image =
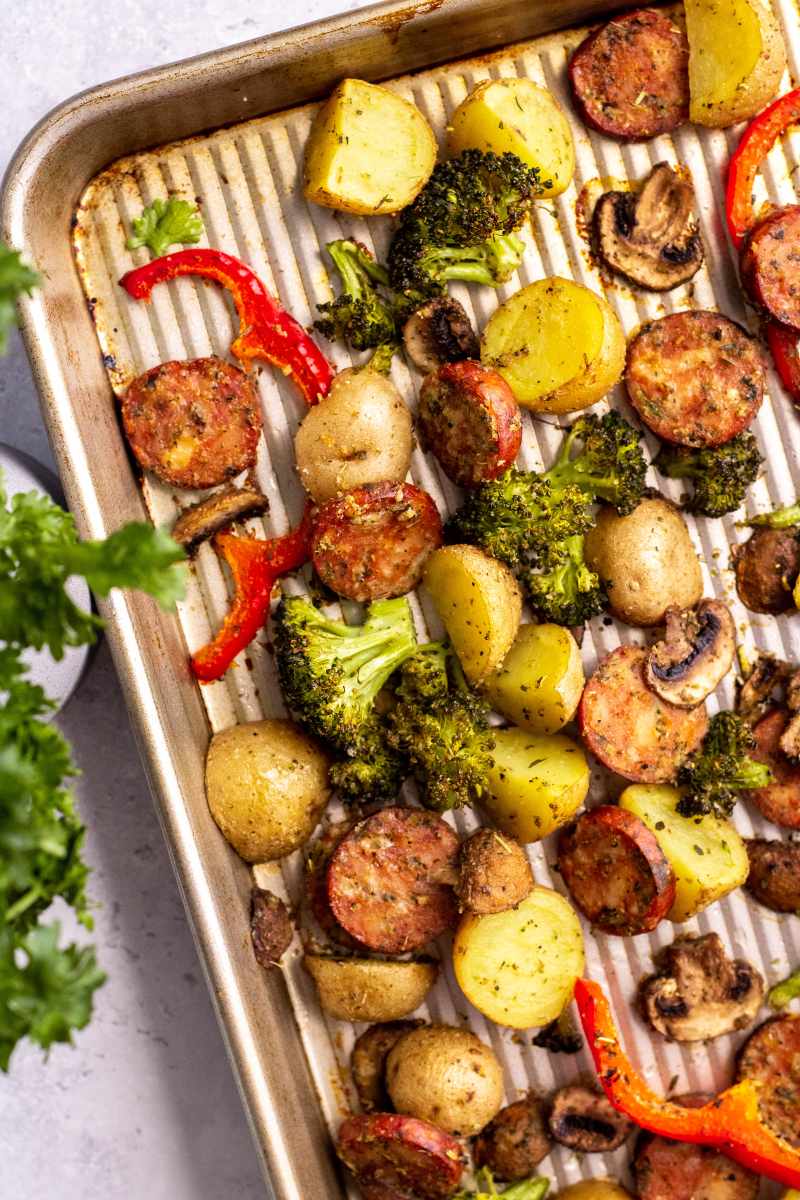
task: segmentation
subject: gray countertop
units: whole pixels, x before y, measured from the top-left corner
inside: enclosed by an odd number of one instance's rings
[[[78,691],[58,720],[84,773],[76,784],[79,808],[88,827],[87,856],[94,870],[91,882],[99,957],[110,979],[97,996],[94,1019],[73,1047],[55,1046],[46,1062],[39,1050],[23,1045],[16,1050],[9,1074],[0,1078],[0,1196],[32,1200],[253,1200],[265,1194],[253,1148],[148,791],[107,647],[101,644]],[[197,5],[141,0],[28,0],[4,7],[5,67],[0,84],[3,118],[0,124],[0,175],[23,136],[41,116],[69,95],[108,79],[363,5],[363,0],[264,0],[205,0]],[[18,336],[12,335],[9,357],[0,362],[0,438],[46,463],[52,462],[29,369]]]

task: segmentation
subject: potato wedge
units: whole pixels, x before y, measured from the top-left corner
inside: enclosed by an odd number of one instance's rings
[[[507,567],[471,545],[451,545],[435,551],[427,560],[423,579],[467,678],[475,685],[493,673],[503,661],[516,635],[521,615],[521,593],[518,585]]]
[[[536,842],[568,822],[582,805],[588,792],[590,781],[590,770],[584,753],[580,746],[563,735],[535,735],[521,728],[494,729],[495,744],[492,767],[486,781],[488,792],[481,799],[481,805],[500,831],[524,843]]]
[[[577,709],[585,682],[580,648],[569,630],[559,625],[526,623],[520,626],[516,637],[500,668],[485,681],[483,689],[488,700],[498,712],[517,725],[533,733],[548,734],[557,732],[573,718]]]
[[[532,892],[514,909],[486,916],[465,915],[458,926],[453,945],[453,963],[457,982],[471,1003],[488,1018],[502,1025],[523,1029],[545,1025],[557,1017],[571,998],[575,982],[584,969],[584,952],[580,922],[568,900],[550,889],[536,885]]]
[[[568,1186],[557,1193],[553,1200],[632,1200],[631,1194],[615,1180],[607,1179],[590,1179]]]
[[[676,896],[667,918],[677,923],[684,922],[744,883],[749,873],[748,855],[743,841],[731,822],[711,815],[699,819],[683,817],[675,811],[681,792],[668,785],[634,785],[625,789],[619,799],[619,806],[638,816],[654,833],[676,876]]]
[[[684,0],[689,51],[690,117],[693,122],[710,127],[725,127],[750,118],[762,109],[776,94],[786,63],[786,53],[779,25],[769,4],[764,0]]]
[[[437,978],[438,964],[431,961],[389,961],[374,959],[340,958],[319,954],[306,954],[302,962],[316,984],[321,1007],[333,1018],[354,1022],[381,1022],[399,1019],[414,1011],[424,1000]]]
[[[526,78],[505,78],[481,82],[458,107],[452,117],[448,140],[448,152],[453,156],[470,147],[499,154],[513,153],[529,166],[539,170],[542,193],[546,198],[561,194],[572,180],[575,166],[575,153],[571,129],[567,118],[550,92]]]
[[[564,413],[586,408],[602,398],[621,377],[625,363],[625,340],[621,325],[605,299],[575,281],[554,276],[534,283],[518,291],[496,310],[484,330],[481,346],[481,359],[484,365],[494,368],[506,379],[519,403],[535,412]]]
[[[395,213],[413,201],[433,170],[437,153],[437,145],[432,129],[417,107],[386,88],[356,79],[344,79],[316,114],[306,147],[303,179],[304,193],[307,199],[323,206],[357,214],[374,215]]]

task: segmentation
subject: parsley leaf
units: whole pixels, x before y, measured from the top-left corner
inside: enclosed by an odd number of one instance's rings
[[[147,246],[157,258],[161,256],[174,244],[190,245],[199,242],[204,230],[203,223],[197,206],[185,200],[170,198],[169,200],[157,199],[145,208],[140,216],[132,220],[132,233],[126,241],[126,248],[131,250]]]
[[[65,562],[71,572],[83,575],[93,590],[104,597],[114,586],[143,590],[155,598],[164,609],[173,609],[177,600],[182,599],[185,589],[185,570],[173,567],[185,559],[185,552],[166,531],[141,523],[129,523],[102,541],[79,542],[72,547],[65,557]]]
[[[20,254],[0,242],[0,354],[6,353],[9,331],[16,323],[16,300],[24,293],[30,293],[39,281],[39,277],[35,271],[21,260]]]

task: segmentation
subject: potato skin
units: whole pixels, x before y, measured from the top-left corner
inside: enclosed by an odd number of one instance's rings
[[[723,128],[745,120],[759,112],[776,93],[786,64],[786,53],[780,28],[769,5],[762,0],[735,0],[736,11],[728,23],[715,14],[720,7],[711,0],[686,0],[685,9],[689,45],[690,121],[704,126]],[[716,57],[726,63],[730,73],[723,83],[718,81],[718,91],[709,91],[708,83],[703,81],[703,72],[709,60]]]
[[[206,760],[206,793],[211,814],[225,837],[245,861],[255,862],[279,859],[300,847],[309,839],[329,799],[328,758],[318,745],[292,722],[284,719],[268,719],[234,726],[212,736]]]
[[[597,572],[608,588],[610,611],[626,624],[643,627],[662,624],[667,607],[690,608],[701,599],[703,586],[700,564],[682,517],[674,505],[659,497],[643,499],[632,513],[622,516],[608,506],[600,510],[595,526],[586,534],[586,559],[591,569]]]
[[[528,895],[533,887],[533,878],[529,862],[519,844],[486,827],[474,832],[461,846],[459,867],[460,875],[456,891],[462,909],[481,914],[501,912],[513,907]]]
[[[557,732],[573,718],[579,704],[585,681],[580,648],[569,630],[559,625],[526,623],[520,626],[516,637],[501,666],[482,685],[487,698],[494,708],[514,724],[536,734],[552,734]]]
[[[305,489],[315,502],[321,503],[356,487],[386,480],[403,481],[409,469],[413,440],[411,414],[391,381],[376,371],[347,368],[336,375],[328,395],[308,411],[295,436],[295,453],[298,473]]]
[[[324,1011],[336,1019],[354,1022],[379,1022],[399,1020],[415,1010],[423,1001],[435,982],[439,965],[429,960],[407,961],[390,961],[374,959],[340,958],[306,953],[303,964],[316,983],[320,1004]]]
[[[592,1179],[573,1184],[558,1192],[554,1200],[632,1200],[631,1194],[613,1179]]]
[[[387,1090],[396,1111],[428,1121],[454,1135],[474,1136],[499,1112],[503,1098],[503,1080],[502,1069],[493,1051],[469,1030],[440,1025],[420,1027],[402,1037],[390,1051],[386,1064]]]

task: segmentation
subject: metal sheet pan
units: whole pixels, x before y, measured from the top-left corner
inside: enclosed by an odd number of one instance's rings
[[[295,184],[314,101],[344,74],[384,80],[420,105],[440,135],[453,108],[475,83],[488,76],[525,75],[547,84],[570,110],[563,77],[567,52],[581,34],[543,34],[624,6],[620,4],[448,0],[438,3],[388,4],[107,85],[67,103],[35,129],[9,170],[3,199],[2,235],[38,262],[47,286],[23,304],[23,330],[67,495],[83,534],[97,537],[146,512],[160,522],[175,515],[174,495],[148,478],[141,491],[127,455],[109,389],[164,358],[226,352],[233,319],[222,297],[187,279],[161,290],[150,307],[124,300],[114,282],[134,261],[124,248],[124,226],[143,203],[168,191],[201,198],[209,242],[247,259],[304,323],[331,292],[320,247],[332,237],[352,233],[383,250],[388,227],[305,205]],[[347,1103],[346,1058],[353,1031],[322,1018],[296,953],[284,974],[265,975],[253,962],[245,924],[249,873],[224,843],[206,810],[202,773],[209,730],[281,710],[269,653],[257,645],[225,681],[199,692],[186,671],[186,651],[200,645],[226,608],[226,582],[211,551],[205,547],[177,622],[140,595],[113,595],[104,606],[110,639],[166,835],[255,1136],[279,1200],[315,1200],[342,1193],[325,1132]],[[708,263],[690,287],[655,298],[614,285],[606,290],[628,333],[643,319],[687,306],[716,307],[738,320],[748,319],[722,235],[722,171],[734,134],[684,127],[673,136],[626,147],[592,134],[573,119],[578,163],[574,185],[555,202],[538,205],[520,278],[500,290],[499,298],[544,274],[563,274],[603,290],[575,221],[580,190],[595,178],[638,177],[663,158],[687,164],[697,190]],[[727,1084],[736,1037],[691,1050],[654,1041],[628,1009],[636,981],[674,930],[664,925],[651,936],[621,940],[587,937],[589,971],[607,979],[630,1048],[654,1084],[665,1090],[673,1076],[693,1091]],[[586,1058],[562,1064],[531,1047],[531,1038],[492,1027],[464,1001],[448,971],[427,1006],[433,1019],[468,1022],[495,1047],[505,1066],[508,1098],[531,1085],[543,1091],[589,1071]],[[689,930],[718,930],[729,948],[754,960],[772,980],[800,957],[798,922],[774,917],[738,894],[689,923]],[[272,501],[267,530],[281,531],[298,510],[301,496],[292,468],[291,438],[302,408],[286,382],[264,371],[259,385],[268,420],[258,463],[258,478]],[[751,500],[760,507],[793,499],[797,488],[800,425],[773,377],[756,426],[768,467]],[[691,527],[704,563],[706,590],[732,599],[727,546],[741,537],[730,520]],[[627,1153],[582,1159],[557,1150],[540,1168],[559,1183],[608,1174],[623,1176]],[[794,621],[754,620],[736,606],[744,641],[800,658]],[[763,181],[771,198],[791,202],[798,141],[794,134]],[[549,459],[559,436],[551,426],[526,420],[523,460],[533,466]],[[600,652],[640,635],[598,620],[584,648],[587,670]],[[417,451],[412,473],[447,509],[455,499],[453,490]],[[781,0],[780,12],[794,70],[800,53],[800,35],[792,0]],[[481,325],[497,302],[491,292],[457,292]],[[542,846],[532,854],[538,880],[560,887]],[[299,863],[289,863],[270,886],[296,892]],[[398,362],[394,380],[413,402],[413,376]],[[415,606],[420,633],[437,631],[430,612]],[[761,825],[743,810],[736,819],[743,833]],[[471,828],[474,818],[459,814],[458,828]],[[678,484],[661,488],[677,498]]]

